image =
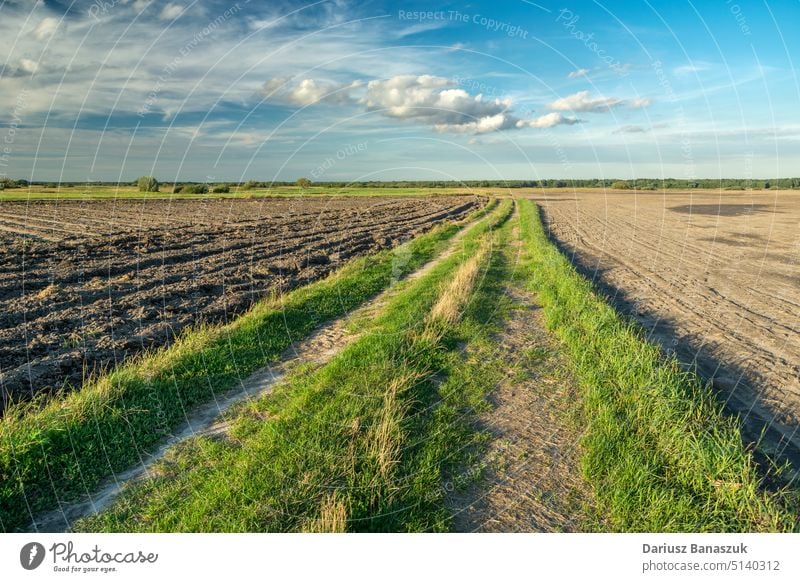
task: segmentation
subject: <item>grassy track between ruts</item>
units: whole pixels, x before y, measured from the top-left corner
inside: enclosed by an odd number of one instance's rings
[[[455,224],[444,224],[407,243],[403,252],[385,251],[353,261],[329,277],[276,299],[263,301],[229,325],[191,329],[170,346],[132,361],[94,382],[36,410],[31,405],[8,409],[0,422],[0,530],[15,531],[26,528],[36,514],[93,490],[102,479],[134,464],[185,419],[186,411],[237,385],[240,379],[278,358],[285,349],[327,321],[343,315],[388,286],[393,278],[406,276],[436,256],[460,227]],[[470,217],[474,220],[492,210],[487,206]]]
[[[790,531],[798,529],[797,515],[787,508],[794,505],[787,492],[765,493],[752,455],[742,444],[738,421],[725,415],[710,388],[693,374],[683,371],[673,356],[668,359],[658,347],[647,342],[641,330],[606,303],[547,238],[537,207],[525,199],[520,206],[524,250],[531,265],[530,285],[542,304],[547,324],[563,342],[573,361],[582,389],[582,409],[585,425],[583,470],[600,503],[607,510],[610,528],[620,531],[693,531],[714,532],[743,531]]]
[[[77,530],[106,531],[446,531],[449,517],[443,503],[442,476],[461,463],[474,438],[468,412],[483,403],[489,382],[462,375],[462,345],[484,335],[499,288],[502,254],[495,251],[508,233],[507,222],[513,204],[506,200],[490,218],[472,227],[461,240],[461,249],[391,297],[377,318],[365,323],[361,335],[323,366],[300,368],[269,395],[245,404],[231,416],[231,427],[225,435],[193,438],[175,447],[155,470],[158,476],[133,485],[108,510],[77,523]]]

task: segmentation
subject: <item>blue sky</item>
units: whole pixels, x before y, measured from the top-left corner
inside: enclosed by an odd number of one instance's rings
[[[521,0],[458,2],[319,1],[315,2],[88,0],[0,0],[0,34],[3,38],[0,77],[0,174],[38,180],[128,180],[150,172],[163,180],[292,180],[305,175],[313,180],[510,179],[617,177],[779,177],[800,175],[800,87],[795,66],[800,60],[800,2],[669,1],[615,2],[532,2]]]

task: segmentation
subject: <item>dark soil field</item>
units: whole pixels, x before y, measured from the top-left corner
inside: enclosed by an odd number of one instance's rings
[[[9,401],[81,386],[87,376],[105,370],[146,349],[162,346],[187,326],[202,322],[227,322],[270,293],[280,293],[325,276],[348,259],[392,247],[442,221],[461,218],[486,201],[477,197],[398,198],[359,198],[227,200],[157,200],[0,203],[0,380],[3,410]]]

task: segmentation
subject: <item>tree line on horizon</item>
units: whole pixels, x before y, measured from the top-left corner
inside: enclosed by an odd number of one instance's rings
[[[620,179],[563,179],[438,181],[422,180],[386,181],[340,181],[312,182],[305,177],[295,181],[263,181],[249,180],[245,182],[218,182],[214,183],[191,181],[170,182],[170,187],[185,191],[195,190],[199,193],[208,192],[224,192],[228,189],[248,190],[292,186],[299,186],[302,190],[313,186],[331,188],[601,188],[645,190],[680,189],[714,189],[737,190],[762,189],[800,189],[800,178],[750,179],[698,179],[690,180],[669,178],[665,179],[647,178],[626,180]],[[118,187],[137,186],[143,191],[158,191],[159,183],[153,176],[144,176],[132,182],[93,181],[89,182],[58,182],[18,180],[7,178],[0,179],[0,190],[35,186],[48,188],[69,187]]]

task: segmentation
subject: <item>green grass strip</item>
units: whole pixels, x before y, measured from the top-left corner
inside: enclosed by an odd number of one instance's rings
[[[683,371],[674,357],[666,357],[658,347],[646,341],[641,329],[608,305],[547,238],[536,206],[530,201],[521,201],[524,249],[534,263],[530,283],[542,303],[548,326],[561,338],[573,360],[582,389],[585,423],[583,470],[602,505],[607,508],[612,529],[620,531],[651,531],[668,532],[791,531],[798,527],[797,518],[787,509],[789,501],[784,494],[764,493],[756,464],[742,443],[739,421],[724,414],[711,389],[695,375]]]
[[[386,251],[354,260],[329,277],[272,300],[263,301],[228,325],[192,329],[183,334],[173,345],[126,364],[93,383],[35,410],[25,406],[9,410],[0,422],[0,530],[13,531],[27,528],[33,515],[93,490],[102,479],[134,464],[185,419],[186,411],[235,386],[242,378],[279,357],[284,350],[325,322],[343,315],[387,287],[395,277],[406,276],[436,256],[460,227],[446,223],[407,243],[401,251]],[[497,203],[493,203],[472,215],[473,219],[485,216]]]
[[[425,319],[462,266],[472,258],[482,257],[479,305],[487,312],[498,290],[490,284],[498,279],[493,262],[500,253],[478,253],[494,240],[489,228],[505,222],[512,206],[506,200],[490,220],[475,225],[462,239],[461,249],[392,297],[378,317],[368,324],[362,335],[322,367],[300,369],[270,395],[245,404],[233,416],[231,431],[223,437],[193,438],[173,448],[156,470],[159,476],[133,485],[107,511],[78,523],[77,530],[100,531],[437,531],[447,530],[449,519],[443,503],[442,477],[461,460],[471,437],[465,413],[481,401],[485,391],[451,372],[460,365],[460,345],[474,333],[487,329],[476,322],[482,310],[472,302],[464,314],[465,322],[431,335]]]

